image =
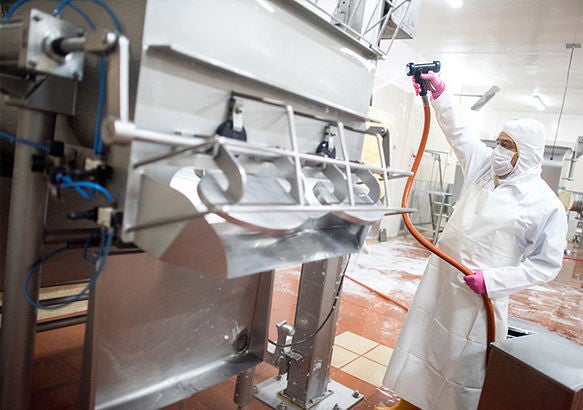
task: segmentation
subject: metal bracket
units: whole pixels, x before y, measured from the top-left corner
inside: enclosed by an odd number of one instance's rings
[[[243,105],[241,101],[234,99],[232,106],[231,113],[233,125],[233,130],[240,133],[243,129],[244,124],[243,123]]]
[[[295,334],[295,328],[287,323],[287,321],[281,321],[276,326],[278,335],[276,349],[274,353],[275,360],[274,361],[275,366],[278,368],[280,376],[287,373],[289,369],[290,362],[290,358],[285,350],[284,346],[286,345],[288,338]]]
[[[65,58],[57,56],[53,51],[51,45],[53,40],[61,38],[78,38],[84,35],[84,29],[71,23],[36,9],[31,9],[28,17],[20,22],[10,22],[0,24],[0,31],[2,35],[2,42],[6,44],[0,52],[0,61],[5,65],[13,65],[17,72],[24,74],[31,73],[43,73],[82,81],[84,56],[82,52],[72,52]]]

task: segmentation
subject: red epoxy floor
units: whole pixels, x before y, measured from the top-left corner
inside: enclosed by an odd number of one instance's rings
[[[428,255],[426,251],[407,238],[399,238],[383,243],[369,243],[368,252],[353,256],[346,274],[350,279],[345,279],[337,327],[337,334],[349,331],[383,345],[393,347],[406,314],[405,309],[399,305],[407,306],[410,302]],[[84,324],[37,334],[35,349],[35,364],[33,378],[33,409],[76,409],[81,366]],[[564,269],[556,280],[549,284],[539,286],[512,296],[509,309],[512,316],[538,323],[583,346],[583,250],[572,255],[578,260],[566,260]],[[295,308],[295,296],[299,281],[299,268],[291,268],[276,272],[270,338],[276,339],[275,324],[283,320],[293,323]],[[235,382],[233,377],[186,400],[167,407],[168,410],[187,409],[200,410],[237,409],[232,400]],[[365,399],[352,408],[359,410],[369,410],[378,405],[392,405],[397,399],[391,392],[385,391],[334,367],[331,372],[332,379],[363,394]],[[276,375],[276,369],[265,363],[257,367],[255,382],[259,383]],[[246,409],[252,410],[267,409],[266,405],[254,399]]]

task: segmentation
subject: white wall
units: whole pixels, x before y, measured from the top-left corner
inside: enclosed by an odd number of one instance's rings
[[[517,118],[531,118],[539,121],[545,126],[546,134],[546,144],[550,146],[554,145],[559,146],[568,147],[574,150],[578,136],[583,136],[583,116],[571,115],[562,115],[559,125],[558,114],[549,114],[542,112],[531,112],[527,113],[519,112],[499,112],[497,116],[494,126],[500,129],[505,121]],[[579,192],[583,192],[583,155],[576,163],[573,174],[574,180],[570,181],[562,179],[559,186],[564,189]],[[563,167],[562,177],[567,178],[569,163],[566,161]],[[570,158],[572,152],[568,152],[567,158]],[[557,134],[557,124],[559,128]]]

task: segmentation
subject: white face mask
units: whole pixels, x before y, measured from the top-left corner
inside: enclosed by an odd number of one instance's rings
[[[504,176],[510,173],[514,168],[510,161],[516,153],[505,148],[500,145],[497,145],[494,150],[492,154],[491,161],[491,168],[493,173],[498,176]]]

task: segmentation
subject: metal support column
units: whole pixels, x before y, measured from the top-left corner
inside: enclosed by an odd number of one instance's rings
[[[346,257],[339,257],[303,264],[302,269],[295,318],[295,332],[292,343],[303,340],[317,332],[314,337],[302,343],[293,346],[293,352],[301,355],[302,359],[298,361],[291,361],[288,373],[288,384],[284,394],[295,402],[308,407],[322,400],[331,393],[326,389],[329,381],[329,373],[339,305],[338,303],[325,324],[319,331],[318,329],[330,313],[340,282],[341,275],[346,261]]]
[[[41,173],[32,173],[31,168],[31,156],[39,153],[37,149],[18,143],[15,148],[14,168],[12,181],[4,284],[0,360],[1,372],[0,409],[24,410],[29,408],[31,389],[31,383],[34,354],[34,342],[36,327],[36,309],[29,305],[22,294],[26,275],[29,268],[41,256],[44,214],[46,201],[46,186]],[[19,113],[17,135],[34,142],[43,143],[53,136],[56,114],[21,108]],[[30,283],[29,291],[32,298],[38,298],[39,284],[38,275]]]
[[[257,386],[256,398],[274,408],[322,410],[339,409],[349,409],[364,397],[361,394],[329,379],[333,344],[339,307],[339,302],[334,303],[336,296],[340,297],[338,290],[347,261],[345,256],[303,264],[302,268],[295,319],[294,334],[290,350],[285,353],[287,360],[287,381],[279,376],[265,381]],[[285,343],[283,339],[278,343]]]

